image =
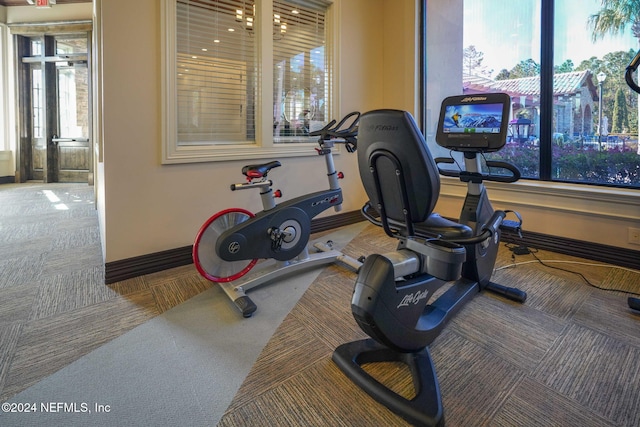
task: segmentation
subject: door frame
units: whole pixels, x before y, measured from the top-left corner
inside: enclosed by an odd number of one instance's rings
[[[17,99],[17,108],[18,138],[16,158],[16,182],[25,182],[30,179],[33,168],[32,146],[33,132],[32,101],[31,85],[25,83],[30,80],[31,64],[35,62],[41,62],[43,70],[50,68],[44,72],[45,93],[47,98],[45,108],[57,110],[56,91],[47,90],[46,86],[57,84],[56,62],[65,61],[81,60],[86,61],[88,76],[92,75],[91,53],[92,45],[91,22],[82,21],[75,24],[67,22],[58,24],[54,23],[35,27],[29,24],[10,26],[13,35],[16,55]],[[42,179],[45,182],[56,182],[55,168],[49,168],[56,160],[54,135],[59,135],[58,126],[58,115],[56,110],[54,114],[46,114],[44,134],[46,139],[47,153]],[[81,35],[87,39],[87,52],[82,54],[55,56],[55,36],[68,35],[73,34]],[[93,97],[92,78],[87,81],[88,89],[88,138],[92,140],[93,112]],[[43,38],[44,53],[40,56],[32,56],[30,50],[31,39],[37,37]],[[95,156],[92,142],[89,143],[88,185],[93,185]]]

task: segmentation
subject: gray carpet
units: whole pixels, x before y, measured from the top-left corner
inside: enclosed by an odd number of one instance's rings
[[[119,337],[13,397],[3,404],[0,414],[0,426],[212,426],[217,424],[263,348],[277,328],[322,269],[315,269],[272,284],[252,290],[249,294],[260,308],[253,318],[243,319],[218,287],[210,289]],[[337,249],[342,248],[367,225],[360,222],[324,236],[322,240],[332,239]],[[29,409],[31,413],[11,413],[7,409]]]

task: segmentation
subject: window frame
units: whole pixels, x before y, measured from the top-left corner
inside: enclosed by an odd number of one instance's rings
[[[561,185],[575,185],[589,191],[600,188],[617,189],[635,194],[640,187],[636,185],[624,185],[599,182],[577,181],[554,178],[552,173],[553,165],[553,132],[552,121],[554,112],[553,105],[553,95],[554,67],[559,64],[554,63],[554,40],[556,0],[540,0],[540,11],[536,18],[540,20],[540,105],[545,108],[540,109],[540,153],[538,167],[539,176],[522,178],[543,185],[549,183]],[[427,113],[428,106],[427,101],[428,94],[427,89],[427,48],[428,44],[427,37],[427,0],[420,0],[420,81],[423,86],[420,91],[420,115],[422,129],[427,133],[431,127]]]
[[[239,144],[218,144],[191,146],[178,144],[177,133],[177,62],[176,41],[177,23],[176,0],[161,0],[161,104],[162,164],[173,164],[256,159],[275,157],[299,157],[316,155],[315,151],[311,149],[316,143],[304,142],[289,144],[274,143],[272,114],[273,106],[273,43],[271,26],[260,25],[261,19],[256,24],[256,29],[260,35],[257,39],[258,49],[258,89],[256,107],[256,132],[255,141]],[[326,12],[326,54],[328,66],[329,117],[334,117],[339,110],[339,89],[337,75],[339,55],[338,51],[339,29],[337,13],[339,0],[333,0]],[[256,0],[256,14],[260,17],[273,11],[273,0]]]

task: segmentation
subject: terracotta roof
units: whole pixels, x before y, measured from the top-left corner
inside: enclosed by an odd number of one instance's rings
[[[463,74],[463,87],[465,91],[492,92],[494,91],[505,92],[511,95],[528,96],[539,96],[540,92],[540,81],[538,76],[504,80],[493,80],[485,77],[466,74]],[[595,99],[598,98],[591,77],[591,72],[588,70],[583,71],[555,74],[554,77],[553,87],[554,95],[571,94],[578,93],[586,83]]]

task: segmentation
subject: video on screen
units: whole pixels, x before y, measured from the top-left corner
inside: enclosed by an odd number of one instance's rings
[[[495,134],[500,133],[502,122],[503,104],[473,104],[469,105],[452,105],[446,106],[443,123],[443,133],[488,133]]]

